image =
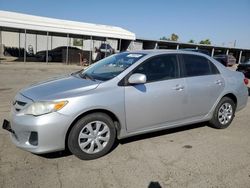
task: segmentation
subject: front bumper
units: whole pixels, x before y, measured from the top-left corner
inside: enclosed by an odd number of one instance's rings
[[[67,131],[71,123],[71,117],[61,114],[57,112],[52,113],[36,117],[31,115],[19,115],[13,114],[8,126],[8,121],[5,120],[2,127],[10,132],[11,139],[14,144],[18,147],[25,150],[30,152],[39,154],[52,152],[61,150],[65,149],[65,139]]]

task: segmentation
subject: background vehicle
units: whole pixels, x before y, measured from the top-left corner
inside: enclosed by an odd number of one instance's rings
[[[5,56],[10,56],[17,57],[21,56],[22,58],[24,55],[25,52],[26,54],[26,56],[31,57],[33,56],[33,50],[31,53],[31,50],[27,51],[23,49],[25,48],[10,47],[4,46],[4,52],[3,52]]]
[[[241,63],[238,65],[237,70],[238,71],[242,72],[246,77],[250,79],[250,60],[246,61],[248,62]]]
[[[236,64],[236,58],[232,55],[220,54],[222,55],[217,55],[213,57],[215,59],[221,63],[225,66],[228,67],[228,66],[232,66]]]
[[[63,62],[66,57],[66,54],[67,46],[61,46],[56,48],[55,48],[51,50],[48,50],[48,62]],[[41,61],[46,61],[46,50],[44,51],[40,51],[36,53],[35,57]],[[78,60],[79,60],[79,53],[83,53],[83,50],[80,49],[75,47],[68,47],[69,51],[70,51],[76,55]]]
[[[108,44],[102,43],[99,48],[102,53],[106,53],[109,54],[109,55],[114,53],[114,49]]]
[[[110,56],[92,65],[88,68],[70,75],[31,86],[20,91],[14,99],[11,122],[4,121],[3,128],[11,132],[11,137],[14,143],[19,147],[34,153],[45,153],[62,150],[68,147],[71,152],[81,159],[94,159],[102,156],[109,152],[117,138],[121,139],[127,137],[200,122],[208,122],[214,128],[223,129],[230,125],[236,112],[245,107],[248,99],[247,81],[242,73],[229,70],[212,58],[200,53],[171,50],[152,50],[148,51],[126,52]]]

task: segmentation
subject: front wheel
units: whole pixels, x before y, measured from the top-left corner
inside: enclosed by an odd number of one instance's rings
[[[115,141],[116,135],[116,131],[114,123],[111,118],[107,115],[103,113],[94,113],[83,117],[83,118],[79,119],[71,130],[69,134],[68,141],[68,147],[71,152],[76,156],[81,159],[85,160],[89,160],[98,158],[108,153],[112,147]]]
[[[234,118],[235,114],[235,111],[236,105],[232,99],[227,97],[223,97],[219,103],[218,104],[214,112],[213,117],[209,122],[210,125],[215,128],[219,129],[223,129],[228,127],[231,123]]]

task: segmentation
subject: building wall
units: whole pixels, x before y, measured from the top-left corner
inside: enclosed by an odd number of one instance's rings
[[[50,36],[50,41],[52,41],[51,44],[52,42],[51,47],[51,49],[58,48],[56,47],[63,46],[67,46],[68,42],[68,41],[67,37],[52,36]]]
[[[118,50],[118,40],[116,39],[107,39],[107,42],[113,49]]]
[[[143,48],[143,43],[141,42],[135,41],[131,41],[128,47],[128,50],[131,51],[138,50],[142,50]]]
[[[67,46],[68,42],[68,38],[67,37],[55,36],[48,36],[48,40],[46,35],[32,34],[27,33],[26,36],[26,48],[27,52],[31,47],[33,49],[34,53],[45,50],[47,49],[47,40],[48,42],[48,48],[50,50],[60,46]],[[2,43],[4,46],[11,47],[24,48],[25,46],[25,34],[23,33],[12,32],[2,31]],[[101,44],[105,42],[106,41],[97,40],[93,40],[93,47],[91,44],[91,40],[89,39],[85,40],[81,39],[79,40],[83,40],[83,46],[74,46],[74,38],[69,38],[69,46],[76,47],[80,49],[86,50],[90,50],[95,47],[99,48]],[[107,43],[110,44],[111,47],[116,50],[118,49],[118,40],[116,39],[107,39]]]
[[[17,47],[18,49],[19,45],[19,33],[12,32],[2,31],[2,44],[9,47]]]

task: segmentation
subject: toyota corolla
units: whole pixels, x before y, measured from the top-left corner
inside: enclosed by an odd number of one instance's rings
[[[10,132],[11,138],[15,145],[25,150],[39,154],[63,150],[67,148],[76,156],[85,160],[94,159],[102,156],[109,152],[116,140],[135,135],[201,122],[206,122],[214,128],[222,129],[227,127],[231,124],[236,112],[240,110],[246,106],[248,98],[247,80],[242,73],[230,70],[212,58],[204,54],[186,51],[156,50],[125,52],[110,56],[92,65],[87,69],[55,79],[32,85],[20,91],[15,97],[11,111],[11,119],[3,121],[3,128]]]

